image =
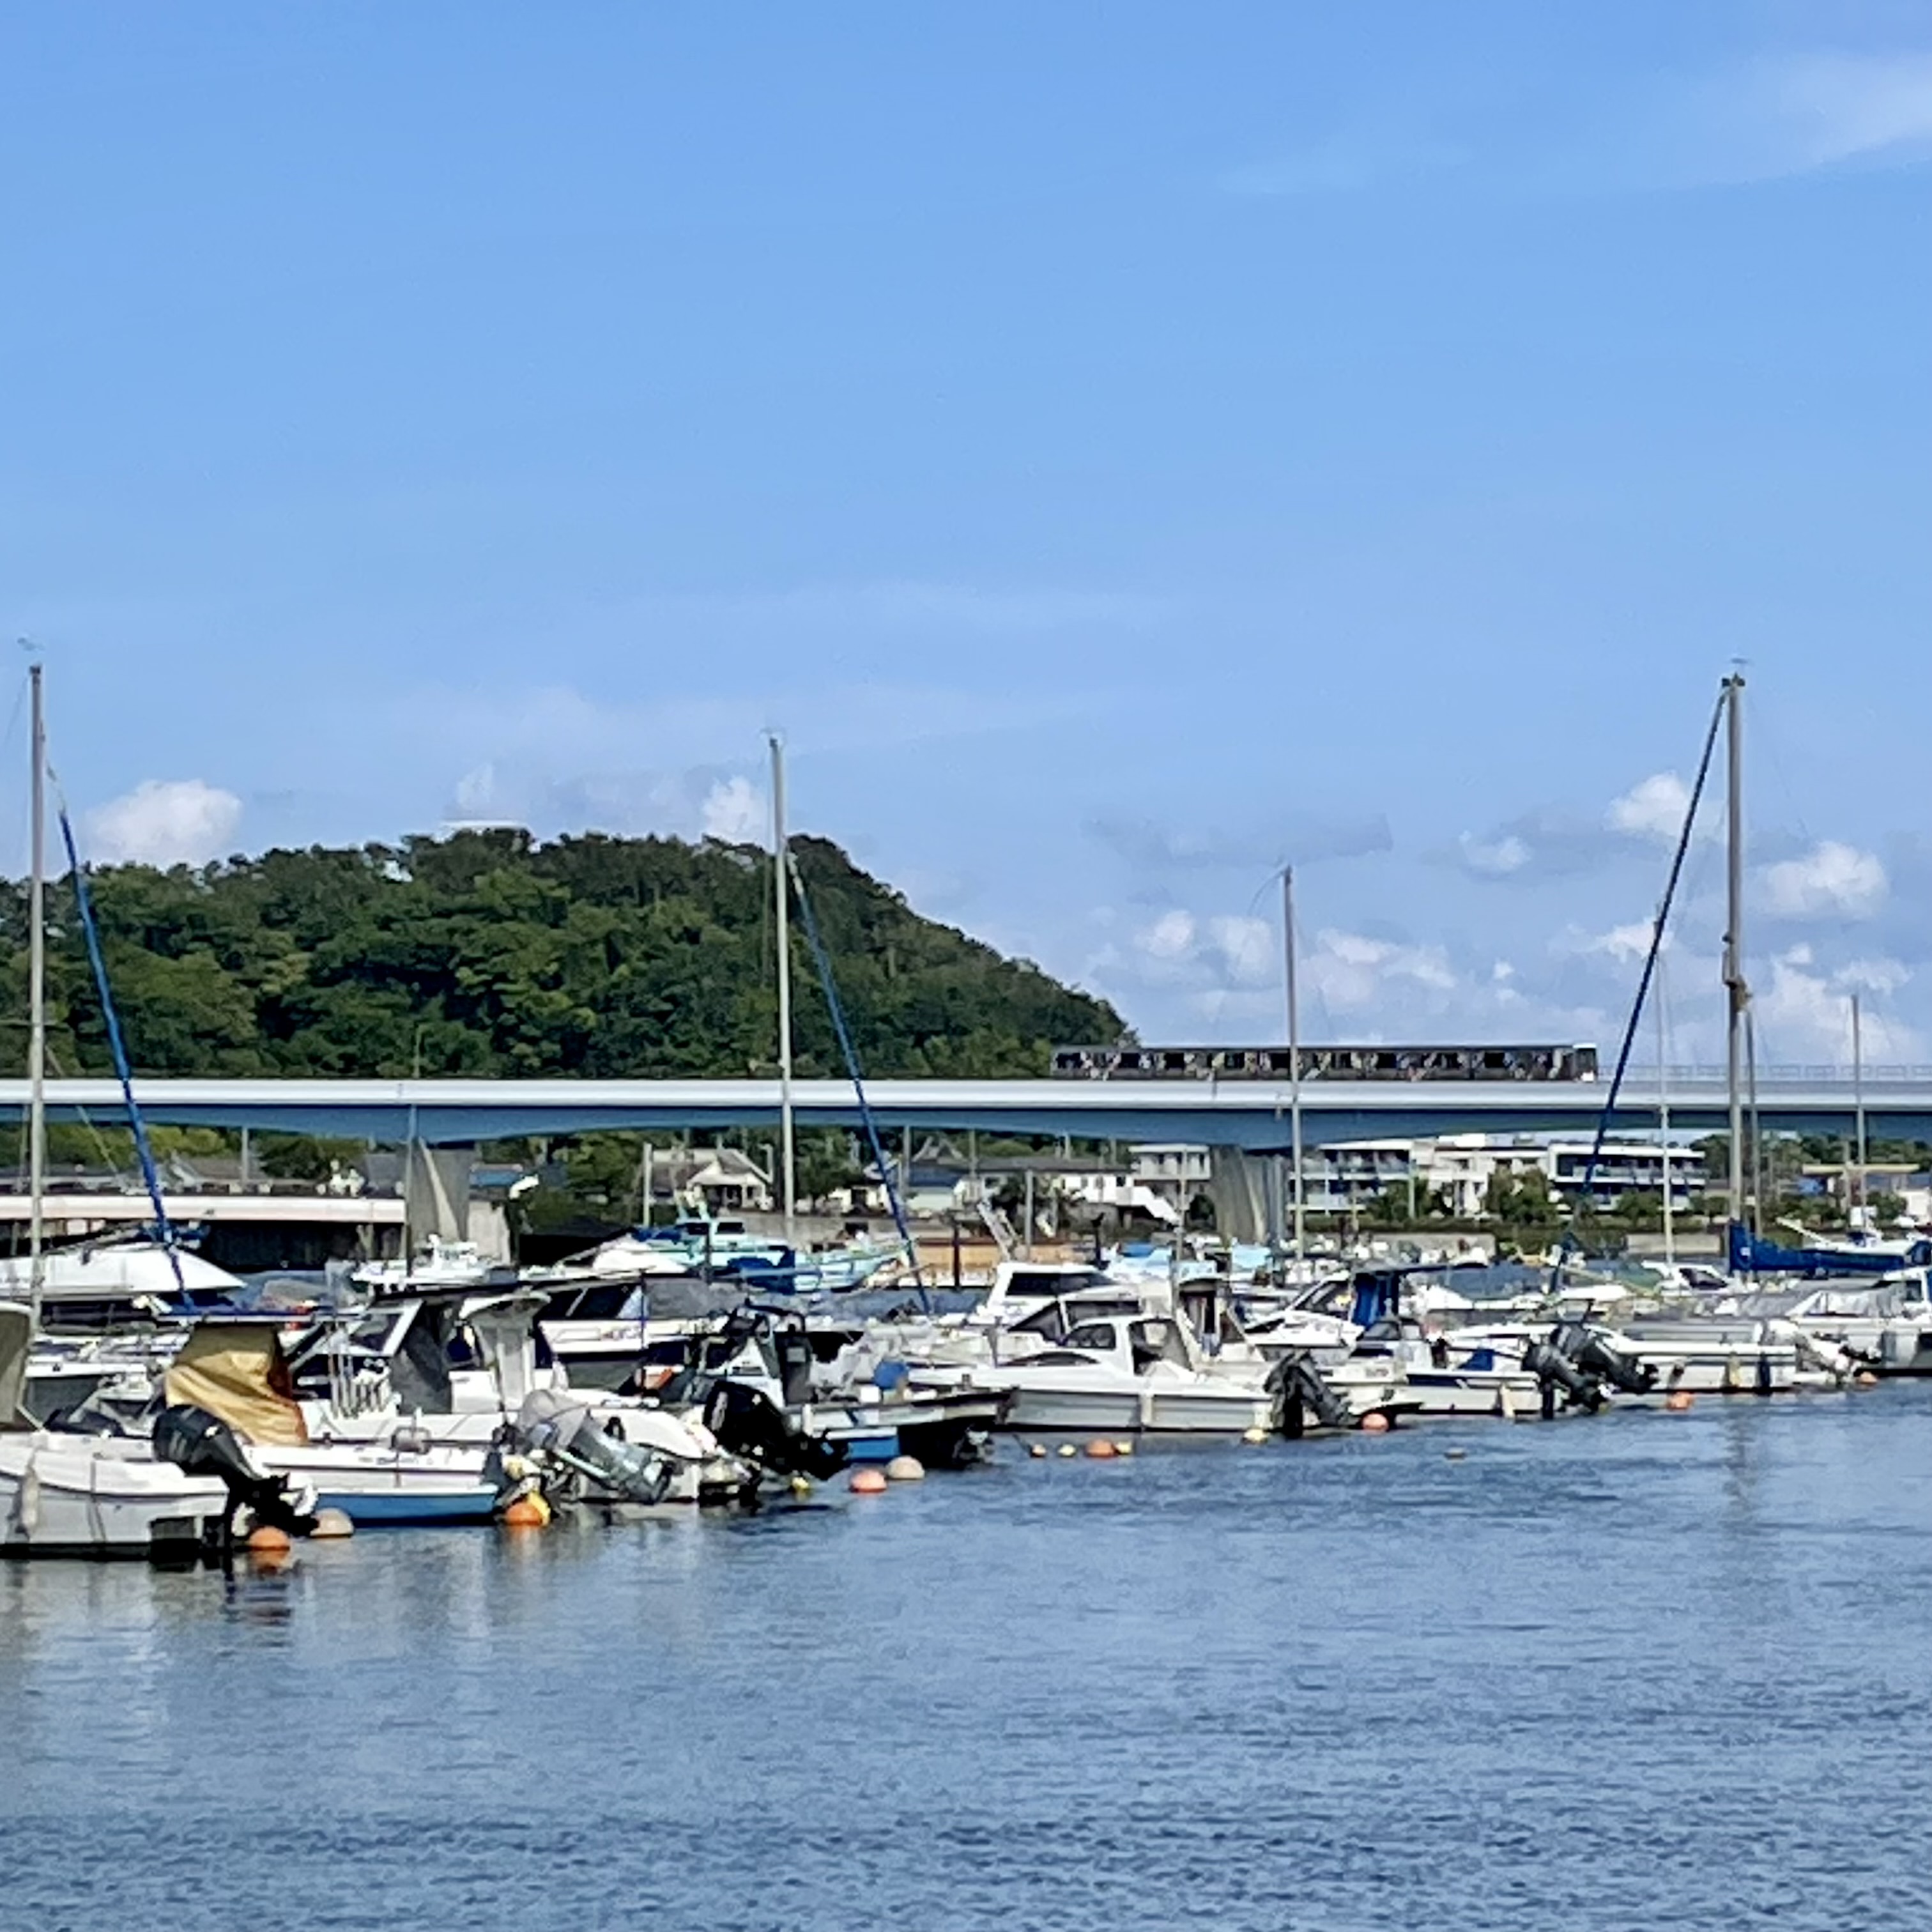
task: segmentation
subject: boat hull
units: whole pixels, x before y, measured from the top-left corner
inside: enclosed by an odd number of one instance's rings
[[[35,1433],[0,1438],[0,1556],[191,1562],[208,1545],[228,1507],[227,1491],[218,1480],[189,1476],[172,1465],[154,1460],[141,1443],[118,1445],[96,1438]]]

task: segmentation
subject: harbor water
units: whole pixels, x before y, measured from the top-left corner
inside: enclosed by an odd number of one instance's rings
[[[1010,1442],[991,1468],[750,1517],[383,1534],[303,1548],[284,1571],[157,1574],[137,1567],[18,1564],[0,1574],[0,1736],[7,1764],[0,1924],[77,1932],[110,1928],[566,1928],[1106,1930],[1686,1926],[1915,1928],[1932,1919],[1923,1776],[1932,1756],[1932,1387],[1894,1384],[1845,1396],[1719,1401],[1547,1425],[1450,1424],[1295,1444],[1154,1446],[1117,1462],[1030,1459]]]

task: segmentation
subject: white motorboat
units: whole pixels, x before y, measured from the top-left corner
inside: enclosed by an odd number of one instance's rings
[[[571,1391],[566,1376],[542,1358],[533,1325],[544,1298],[524,1290],[497,1294],[414,1296],[321,1324],[296,1338],[288,1376],[297,1398],[300,1436],[260,1449],[265,1466],[300,1476],[357,1521],[443,1520],[489,1516],[500,1499],[503,1486],[490,1457],[534,1394],[569,1394],[604,1433],[669,1463],[668,1499],[688,1502],[736,1490],[746,1472],[706,1431],[647,1402],[595,1390]]]
[[[1281,1396],[1257,1379],[1238,1380],[1202,1370],[1188,1348],[1179,1321],[1170,1316],[1122,1314],[1083,1320],[1055,1345],[1021,1358],[958,1371],[914,1370],[914,1387],[986,1388],[1011,1396],[1004,1425],[1010,1429],[1126,1432],[1144,1431],[1240,1434],[1252,1428],[1275,1429],[1282,1420]]]
[[[239,1508],[247,1504],[280,1526],[301,1531],[310,1522],[311,1501],[286,1496],[284,1485],[241,1453],[215,1418],[172,1411],[160,1434],[170,1453],[158,1454],[154,1436],[77,1434],[32,1426],[20,1406],[32,1320],[26,1305],[0,1302],[0,1556],[190,1561],[222,1548]]]
[[[1700,1315],[1635,1317],[1610,1334],[1612,1346],[1654,1374],[1656,1393],[1769,1394],[1789,1392],[1800,1385],[1799,1349],[1792,1332],[1768,1318]]]

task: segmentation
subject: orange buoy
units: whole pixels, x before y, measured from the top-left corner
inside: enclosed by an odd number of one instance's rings
[[[1688,1411],[1692,1408],[1694,1398],[1689,1391],[1679,1389],[1671,1391],[1665,1399],[1664,1407],[1668,1410],[1676,1412]]]
[[[1106,1438],[1095,1438],[1088,1442],[1085,1447],[1085,1454],[1088,1458],[1098,1460],[1113,1458],[1117,1453],[1113,1442]]]
[[[1871,1387],[1877,1385],[1880,1378],[1872,1370],[1868,1369],[1859,1370],[1855,1378],[1857,1385],[1862,1387]]]
[[[542,1497],[533,1493],[517,1497],[502,1510],[500,1520],[506,1526],[520,1528],[545,1526],[550,1520],[550,1510]]]
[[[251,1554],[267,1557],[286,1556],[292,1550],[292,1540],[287,1532],[279,1528],[261,1524],[250,1530],[247,1539],[247,1546]]]
[[[1387,1432],[1390,1426],[1390,1419],[1386,1414],[1378,1411],[1371,1411],[1362,1417],[1360,1426],[1364,1432],[1376,1433]]]
[[[852,1492],[861,1494],[874,1494],[884,1492],[888,1487],[887,1478],[880,1470],[872,1468],[862,1468],[853,1472],[849,1486]]]

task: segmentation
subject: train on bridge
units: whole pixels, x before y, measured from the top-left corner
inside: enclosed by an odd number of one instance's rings
[[[1050,1070],[1054,1078],[1075,1080],[1287,1080],[1294,1076],[1292,1059],[1298,1059],[1300,1078],[1310,1082],[1587,1082],[1598,1078],[1598,1048],[1589,1044],[1410,1046],[1304,1045],[1293,1054],[1285,1046],[1248,1047],[1062,1046],[1054,1049]]]

